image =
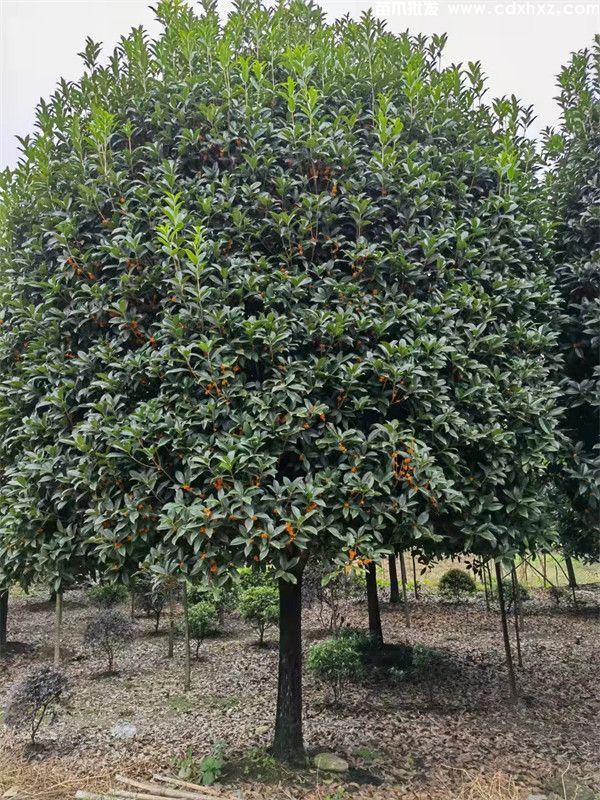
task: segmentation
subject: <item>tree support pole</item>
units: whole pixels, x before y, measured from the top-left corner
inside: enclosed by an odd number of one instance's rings
[[[61,631],[63,607],[63,594],[62,589],[56,593],[55,606],[55,620],[54,643],[54,666],[59,668],[61,661]]]
[[[523,667],[520,634],[519,618],[520,602],[520,590],[515,567],[513,562],[511,573],[513,590],[514,614],[514,619],[516,642],[518,663],[519,667]]]
[[[401,572],[402,589],[405,620],[406,627],[410,629],[411,625],[410,611],[408,603],[407,582],[407,578],[406,567],[404,557],[404,552],[400,550],[399,556]]]
[[[416,561],[414,553],[411,553],[412,563],[414,596],[416,601],[419,601],[418,585],[416,565]]]
[[[189,626],[188,607],[187,582],[184,578],[182,592],[183,619],[184,633],[184,692],[190,691],[191,686],[191,661],[190,638]]]
[[[396,560],[395,555],[388,555],[388,565],[390,581],[390,603],[397,604],[400,602],[400,594],[398,580]]]
[[[499,562],[495,562],[495,569],[498,594],[501,616],[502,629],[509,683],[511,698],[517,700],[517,691],[516,680],[510,642],[502,580],[501,567]]]
[[[0,588],[0,652],[4,651],[7,641],[8,611],[8,607],[9,591],[7,587]]]

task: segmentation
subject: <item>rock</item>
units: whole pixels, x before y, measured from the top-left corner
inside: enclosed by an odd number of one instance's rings
[[[342,773],[349,770],[349,763],[335,754],[323,752],[315,756],[313,760],[314,766],[318,769],[324,771]]]
[[[549,800],[548,795],[544,794],[529,794],[527,800]]]
[[[3,793],[2,798],[18,798],[20,791],[21,791],[19,787],[15,786],[10,788]]]
[[[110,732],[114,738],[129,740],[134,739],[137,734],[137,727],[131,723],[118,723],[112,727]]]
[[[256,729],[256,734],[260,736],[268,734],[272,728],[268,725],[264,725],[257,728]]]

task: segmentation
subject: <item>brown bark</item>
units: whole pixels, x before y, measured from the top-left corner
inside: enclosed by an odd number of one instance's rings
[[[410,609],[408,604],[407,581],[407,575],[404,557],[404,553],[400,550],[399,556],[401,572],[402,591],[403,599],[403,604],[405,619],[405,623],[407,628],[411,627]]]
[[[397,604],[400,602],[400,594],[397,571],[396,559],[394,555],[390,555],[388,558],[388,562],[390,583],[390,603]]]
[[[367,586],[367,597],[369,626],[369,630],[372,640],[379,645],[383,645],[383,635],[378,594],[375,562],[371,562],[368,567],[366,578]]]
[[[283,580],[279,580],[280,631],[278,692],[274,740],[272,750],[277,759],[295,765],[303,765],[305,761],[302,714],[302,568],[294,575],[298,581],[294,584]]]
[[[0,648],[4,648],[7,642],[8,609],[8,604],[9,592],[8,588],[0,588]]]

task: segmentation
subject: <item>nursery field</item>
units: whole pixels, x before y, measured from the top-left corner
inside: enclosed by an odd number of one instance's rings
[[[535,590],[526,604],[522,634],[523,667],[517,670],[520,702],[511,704],[508,691],[498,611],[487,611],[481,593],[466,602],[448,603],[424,587],[419,602],[411,602],[411,627],[407,630],[402,609],[386,602],[386,590],[382,588],[382,619],[386,641],[432,648],[443,657],[435,670],[376,671],[345,684],[339,703],[333,704],[327,688],[307,674],[304,695],[305,731],[308,753],[333,752],[348,761],[351,769],[337,779],[311,768],[302,772],[284,769],[268,755],[274,712],[277,672],[277,632],[267,631],[265,648],[257,647],[255,635],[234,612],[227,614],[220,635],[204,640],[199,661],[193,663],[191,691],[182,691],[183,659],[181,640],[176,640],[173,660],[169,659],[165,622],[156,635],[153,621],[137,614],[133,643],[119,657],[114,675],[82,642],[86,624],[95,612],[82,591],[71,591],[65,596],[63,654],[71,691],[68,709],[51,725],[41,729],[35,750],[26,744],[27,738],[6,734],[0,742],[3,762],[0,786],[6,797],[73,798],[77,787],[104,788],[116,772],[142,777],[179,768],[215,753],[224,761],[220,780],[237,791],[240,798],[282,800],[340,798],[516,798],[544,790],[561,775],[592,790],[600,791],[600,698],[597,689],[600,676],[599,587],[591,585],[579,591],[582,601],[577,608],[552,603],[548,592]],[[13,601],[9,655],[0,662],[0,693],[33,666],[48,660],[52,650],[53,607],[44,597],[28,596]],[[314,606],[305,615],[304,650],[328,635]],[[366,626],[365,604],[345,602],[344,624],[361,629]]]

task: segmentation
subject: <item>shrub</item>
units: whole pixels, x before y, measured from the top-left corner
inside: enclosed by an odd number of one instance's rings
[[[412,655],[413,663],[413,674],[424,683],[427,689],[430,704],[433,703],[435,690],[437,681],[443,678],[449,671],[449,661],[446,653],[438,650],[417,644],[414,646]]]
[[[136,582],[135,594],[139,603],[148,617],[153,617],[155,622],[155,633],[157,633],[159,628],[161,615],[168,602],[168,592],[165,587],[155,583],[152,579],[150,575],[142,575]]]
[[[445,572],[441,577],[438,584],[439,593],[446,598],[459,601],[463,596],[473,595],[476,590],[476,583],[472,576],[466,572],[457,568],[453,568]]]
[[[342,636],[313,645],[310,650],[308,656],[308,669],[322,681],[328,684],[332,691],[335,704],[340,702],[344,682],[362,671],[361,641],[355,636]]]
[[[101,651],[106,655],[108,664],[108,671],[112,672],[116,653],[128,645],[133,637],[135,628],[129,617],[122,612],[114,609],[102,609],[93,620],[88,623],[84,636],[84,642],[93,648]]]
[[[277,582],[274,576],[273,570],[269,569],[257,569],[249,567],[243,567],[237,570],[238,576],[238,585],[240,594],[249,589],[259,587],[264,587],[277,588]]]
[[[188,615],[189,633],[190,637],[196,644],[195,656],[199,660],[199,650],[201,645],[205,638],[218,632],[219,627],[218,616],[218,610],[214,603],[207,600],[203,600],[188,607]]]
[[[7,726],[16,729],[29,728],[31,741],[33,745],[38,730],[47,714],[51,714],[52,718],[56,717],[59,705],[64,698],[68,687],[67,679],[62,673],[49,667],[44,667],[32,671],[26,675],[24,679],[13,686],[9,691],[4,710],[4,721]]]
[[[503,585],[506,608],[509,611],[515,601],[515,593],[513,589],[513,585],[512,580],[503,581]],[[528,591],[522,584],[517,583],[517,591],[516,595],[520,604],[527,601],[531,598]]]
[[[279,619],[279,599],[277,589],[269,586],[257,586],[241,592],[239,608],[242,619],[259,632],[259,646],[264,645],[264,634],[268,628],[277,624]]]
[[[121,583],[108,583],[106,584],[97,584],[89,588],[87,592],[87,596],[90,602],[95,606],[99,608],[110,608],[115,606],[124,604],[128,597],[128,591],[126,586]]]
[[[207,601],[213,604],[219,614],[219,619],[224,611],[231,611],[237,607],[239,600],[239,590],[236,584],[226,587],[218,587],[205,583],[197,584],[187,583],[187,595],[189,606],[202,602]]]
[[[303,601],[307,607],[316,607],[318,616],[322,624],[335,634],[339,632],[344,624],[345,620],[343,613],[344,604],[356,600],[358,595],[363,600],[366,589],[366,579],[363,573],[346,575],[342,574],[330,580],[323,580],[328,577],[328,573],[317,567],[308,568],[303,577]]]
[[[226,763],[225,756],[225,744],[222,742],[217,742],[214,746],[212,752],[199,760],[195,758],[191,749],[187,751],[184,757],[175,761],[175,767],[178,773],[178,777],[182,780],[200,784],[205,786],[214,784],[222,775]]]

